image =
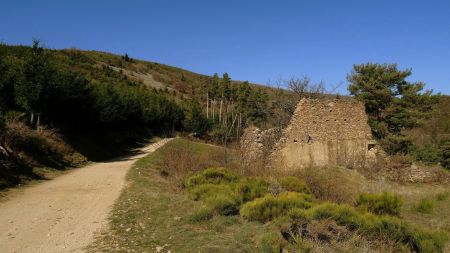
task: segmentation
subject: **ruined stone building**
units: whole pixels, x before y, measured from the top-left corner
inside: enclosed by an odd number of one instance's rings
[[[259,154],[269,155],[274,166],[283,169],[298,168],[312,166],[337,165],[355,168],[366,166],[375,156],[375,143],[372,139],[371,130],[367,123],[367,117],[363,104],[351,98],[345,98],[321,99],[302,99],[298,105],[287,128],[283,129],[281,136],[275,145],[264,145],[261,141],[258,145],[261,150]],[[248,146],[252,135],[247,132],[243,137]],[[253,157],[253,160],[258,158]]]

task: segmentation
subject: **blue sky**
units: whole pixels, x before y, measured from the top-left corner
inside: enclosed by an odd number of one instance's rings
[[[31,44],[32,38],[39,38],[50,48],[62,48],[73,47],[84,49],[105,51],[122,54],[126,52],[133,57],[173,65],[204,74],[228,72],[233,79],[244,80],[262,84],[284,77],[308,75],[315,82],[322,80],[330,87],[343,81],[339,92],[346,93],[346,76],[351,70],[353,64],[370,62],[397,63],[400,68],[413,68],[412,81],[420,80],[427,83],[427,88],[450,95],[450,0],[379,0],[375,1],[349,0],[334,1],[314,0],[293,1],[235,0],[222,1],[204,0],[107,1],[19,0],[2,0],[0,4],[0,41],[10,44]]]

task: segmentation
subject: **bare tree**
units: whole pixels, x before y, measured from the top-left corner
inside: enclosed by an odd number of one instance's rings
[[[310,85],[310,78],[306,76],[304,76],[300,78],[294,77],[292,77],[288,80],[283,81],[286,83],[288,88],[299,96],[302,97],[304,97],[307,92]]]
[[[308,76],[302,76],[301,78],[293,77],[292,77],[284,82],[286,83],[288,88],[299,96],[299,98],[307,97],[310,98],[315,98],[319,97],[325,93],[326,91],[324,82],[322,81],[316,84],[313,84]]]

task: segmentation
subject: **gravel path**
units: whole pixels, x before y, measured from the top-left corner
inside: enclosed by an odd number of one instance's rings
[[[139,150],[131,156],[123,157],[107,162],[93,164],[73,171],[49,181],[26,188],[18,194],[10,199],[0,203],[0,253],[18,252],[81,252],[92,241],[95,232],[100,231],[102,227],[107,225],[107,219],[113,205],[125,184],[126,173],[136,160],[152,152],[169,141],[171,139],[164,139]]]

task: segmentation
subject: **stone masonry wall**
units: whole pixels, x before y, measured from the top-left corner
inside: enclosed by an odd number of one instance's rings
[[[256,166],[264,164],[267,160],[272,150],[272,148],[277,142],[281,136],[281,129],[275,128],[269,129],[263,131],[256,127],[250,127],[246,129],[241,137],[240,142],[241,158],[244,168],[247,168],[252,165],[256,165]]]
[[[367,117],[363,104],[353,99],[347,98],[342,98],[338,99],[302,99],[299,103],[287,128],[283,130],[283,134],[279,141],[274,147],[271,156],[274,166],[286,169],[313,166],[336,165],[351,167],[364,167],[374,155],[371,153],[374,146],[370,128],[367,123]]]

